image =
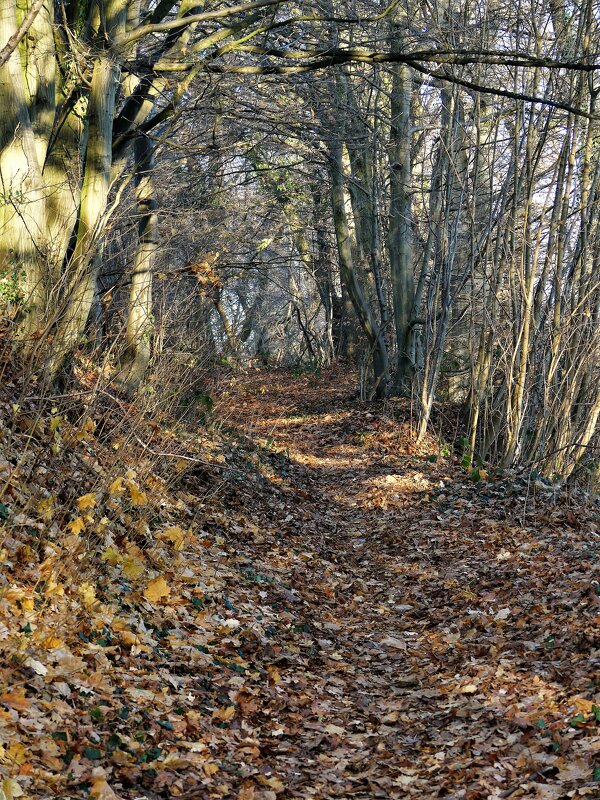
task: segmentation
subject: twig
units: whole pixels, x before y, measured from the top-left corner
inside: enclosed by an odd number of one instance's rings
[[[0,68],[6,64],[15,50],[30,28],[46,0],[34,0],[29,10],[18,29],[12,34],[5,45],[0,51]]]
[[[198,463],[216,469],[221,469],[221,465],[214,464],[208,461],[201,459],[189,456],[183,454],[158,452],[152,449],[139,438],[135,432],[131,432],[133,436],[142,447],[156,457],[165,458],[182,459],[194,463]]]

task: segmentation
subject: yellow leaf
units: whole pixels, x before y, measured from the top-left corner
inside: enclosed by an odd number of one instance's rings
[[[106,562],[112,566],[115,566],[122,563],[123,559],[122,553],[113,547],[108,547],[100,556],[102,560]]]
[[[6,760],[14,764],[19,765],[23,764],[26,761],[28,750],[24,745],[15,741],[10,744],[6,753]]]
[[[34,599],[31,597],[23,597],[21,600],[21,606],[22,610],[26,612],[34,610]]]
[[[79,511],[81,511],[94,508],[96,504],[96,496],[94,492],[92,492],[81,496],[78,500],[78,505]]]
[[[45,589],[45,593],[47,597],[54,596],[64,596],[64,588],[63,584],[58,583],[53,575],[51,575],[46,584]]]
[[[78,517],[71,521],[67,526],[72,534],[78,534],[85,530],[85,523],[82,517]]]
[[[44,648],[49,650],[61,648],[64,644],[64,641],[60,639],[55,636],[51,635],[44,640],[43,644]]]
[[[170,590],[164,578],[162,577],[158,577],[149,583],[144,590],[144,595],[150,602],[154,603],[159,602],[161,598],[169,596]]]
[[[63,421],[63,417],[59,415],[60,416],[55,416],[50,419],[50,429],[53,433],[55,431],[62,425]]]
[[[122,573],[126,578],[134,580],[140,577],[144,572],[144,565],[137,559],[131,556],[127,556],[123,558],[122,565]]]
[[[78,592],[86,608],[91,608],[99,604],[99,602],[95,594],[95,588],[92,584],[88,582],[84,582],[79,586]]]
[[[0,800],[13,800],[22,796],[23,796],[24,792],[16,780],[11,778],[4,778],[0,784]]]
[[[112,547],[108,547],[100,556],[102,560],[113,566],[115,566],[121,562],[123,558],[119,551]]]
[[[121,476],[115,479],[110,485],[108,490],[110,495],[116,495],[121,494],[124,490],[124,478]]]
[[[89,437],[89,435],[93,434],[96,428],[96,423],[92,419],[88,417],[80,430],[77,432],[76,437],[78,441],[82,441]]]
[[[182,528],[175,526],[176,527],[171,527],[158,534],[157,538],[164,541],[170,541],[173,545],[175,550],[178,551],[182,550],[185,542],[186,533]]]
[[[211,776],[215,774],[219,771],[219,766],[214,763],[203,763],[202,767],[207,776]]]
[[[51,496],[41,500],[37,507],[37,512],[40,517],[48,522],[52,519],[54,511],[54,500],[53,496]]]
[[[137,486],[132,480],[128,484],[131,496],[132,504],[136,506],[143,506],[147,504],[147,498],[146,493]]]

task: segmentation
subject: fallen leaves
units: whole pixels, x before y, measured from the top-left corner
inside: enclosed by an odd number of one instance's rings
[[[183,549],[186,539],[188,536],[184,530],[178,526],[168,527],[166,530],[157,533],[157,539],[164,541],[168,541],[172,543],[176,551],[179,551]]]
[[[407,649],[407,645],[406,641],[397,637],[388,635],[381,640],[381,644],[395,649],[404,651]]]
[[[96,504],[96,496],[94,492],[91,492],[79,497],[77,503],[79,511],[82,511],[95,508]]]
[[[236,712],[235,706],[229,706],[222,709],[217,709],[212,713],[213,718],[222,721],[230,721],[234,716]]]
[[[152,603],[157,603],[163,599],[168,597],[170,593],[170,589],[164,578],[159,576],[148,583],[144,591],[144,596]]]
[[[31,704],[29,700],[25,695],[24,690],[17,690],[5,693],[0,695],[0,704],[4,705],[17,711],[25,711],[29,708]]]
[[[100,777],[94,779],[90,787],[89,792],[90,797],[95,798],[95,800],[117,800],[118,796],[109,785],[105,778]]]
[[[10,778],[5,778],[0,781],[0,800],[13,800],[16,798],[22,797],[24,793],[17,780]]]
[[[78,517],[73,520],[69,522],[67,526],[72,534],[77,535],[85,531],[86,529],[85,522],[82,517]]]
[[[590,513],[580,536],[560,505],[515,515],[513,491],[480,469],[477,481],[446,463],[420,455],[406,426],[375,405],[366,410],[347,398],[351,384],[281,378],[279,389],[258,373],[241,406],[235,395],[224,400],[243,436],[211,445],[215,462],[229,470],[214,500],[193,475],[173,489],[138,458],[134,470],[125,461],[128,448],[107,444],[109,456],[101,453],[96,424],[71,425],[65,412],[39,424],[40,448],[61,436],[59,461],[65,476],[85,459],[90,469],[60,486],[61,472],[40,459],[45,473],[30,472],[32,485],[22,485],[8,464],[12,489],[0,506],[7,534],[1,544],[5,583],[0,583],[0,725],[5,743],[0,749],[0,798],[61,796],[129,800],[143,796],[251,800],[286,798],[460,798],[598,796],[600,701],[594,669],[598,608],[593,579],[598,528]]]

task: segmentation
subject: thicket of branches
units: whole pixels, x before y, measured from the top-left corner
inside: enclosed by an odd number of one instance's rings
[[[599,84],[600,18],[593,0],[449,3],[260,0],[236,5],[210,0],[82,0],[22,3],[0,0],[0,300],[19,347],[50,383],[69,380],[73,356],[87,348],[121,390],[134,394],[150,376],[214,355],[232,361],[325,365],[340,357],[357,363],[365,397],[412,396],[417,412],[419,437],[425,435],[435,399],[461,402],[468,421],[465,458],[535,466],[546,474],[567,476],[579,465],[593,465],[600,403],[600,238]]]

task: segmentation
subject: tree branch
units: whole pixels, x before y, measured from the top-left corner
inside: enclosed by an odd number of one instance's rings
[[[29,30],[41,8],[43,7],[45,0],[34,0],[28,12],[19,27],[9,39],[5,46],[0,51],[0,68],[6,64],[12,54]]]

